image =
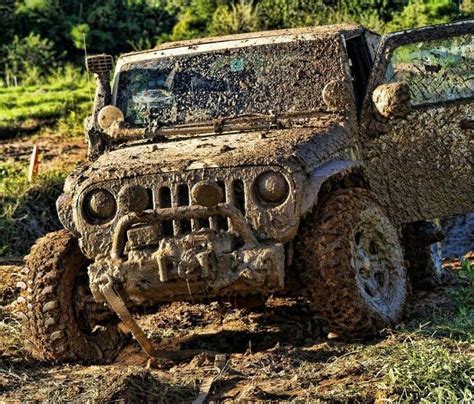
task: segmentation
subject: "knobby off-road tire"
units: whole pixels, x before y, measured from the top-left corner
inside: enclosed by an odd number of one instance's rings
[[[299,233],[296,245],[296,268],[300,272],[305,294],[315,311],[327,324],[327,331],[336,333],[339,337],[348,339],[366,337],[374,334],[381,329],[392,326],[400,320],[407,297],[407,276],[404,264],[404,258],[397,231],[375,199],[372,193],[363,189],[354,188],[336,191],[323,199],[317,209],[305,221]]]
[[[49,234],[37,241],[26,258],[26,265],[24,269],[24,283],[25,289],[18,300],[22,316],[25,321],[25,331],[33,356],[41,360],[56,361],[70,361],[95,362],[111,360],[115,355],[125,339],[123,334],[119,331],[114,317],[106,308],[94,302],[88,286],[87,267],[88,259],[82,255],[76,239],[66,230],[61,230]]]

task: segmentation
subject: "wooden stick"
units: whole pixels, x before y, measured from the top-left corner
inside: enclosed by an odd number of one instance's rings
[[[31,155],[28,173],[28,182],[33,182],[38,173],[39,169],[39,149],[37,145],[34,145]]]

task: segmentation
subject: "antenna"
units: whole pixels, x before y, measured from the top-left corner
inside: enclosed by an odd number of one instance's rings
[[[83,33],[83,37],[84,53],[84,62],[86,63],[87,58],[88,56],[86,40],[86,35],[87,34]],[[93,103],[92,90],[90,85],[89,87],[89,93],[91,105]],[[86,68],[88,83],[90,84],[91,80],[89,70]]]

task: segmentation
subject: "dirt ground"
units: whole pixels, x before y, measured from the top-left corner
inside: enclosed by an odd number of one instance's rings
[[[142,315],[139,322],[159,350],[197,350],[203,352],[180,362],[161,360],[150,361],[134,340],[129,340],[113,363],[88,366],[77,364],[55,364],[39,362],[30,357],[21,333],[21,325],[15,315],[15,300],[19,292],[16,286],[21,268],[20,264],[0,262],[0,402],[46,401],[51,402],[193,402],[211,381],[207,402],[240,401],[308,401],[381,402],[392,399],[393,391],[380,381],[385,377],[382,371],[383,363],[374,365],[371,361],[371,349],[389,350],[400,344],[400,337],[389,330],[376,339],[349,343],[336,339],[329,339],[303,300],[273,297],[268,300],[265,306],[251,310],[237,308],[233,301],[225,304],[177,303],[162,306],[157,313]],[[47,136],[0,141],[0,156],[22,162],[28,161],[33,144],[37,143],[42,153],[40,170],[57,169],[70,170],[72,165],[85,157],[85,145],[82,139]],[[447,288],[441,288],[428,292],[417,291],[412,295],[404,325],[412,329],[422,326],[433,313],[448,313],[453,309]],[[220,370],[215,363],[216,356],[208,351],[227,355],[220,358]]]
[[[14,139],[8,139],[0,140],[0,156],[2,156],[2,160],[7,161],[11,160],[19,162],[24,162],[29,161],[34,145],[38,147],[40,154],[40,170],[43,172],[52,169],[70,171],[77,161],[85,160],[87,147],[84,139],[80,138],[70,138],[56,134],[42,133],[40,135],[30,136],[21,136]]]
[[[396,344],[389,333],[378,339],[354,343],[328,339],[304,302],[296,299],[270,298],[265,307],[250,310],[235,308],[231,302],[221,305],[217,303],[205,304],[175,303],[163,306],[157,313],[141,316],[140,323],[159,349],[177,350],[190,349],[202,350],[203,353],[177,363],[164,360],[150,361],[135,342],[130,340],[113,363],[103,365],[85,366],[77,364],[56,365],[38,362],[29,357],[23,346],[19,324],[14,316],[15,300],[18,290],[15,286],[21,266],[0,266],[1,283],[0,287],[1,319],[4,325],[0,339],[0,402],[20,401],[87,402],[190,402],[197,398],[202,384],[216,376],[207,399],[212,401],[297,400],[333,400],[373,402],[383,400],[388,392],[381,391],[376,385],[377,375],[364,369],[364,360],[353,359],[361,347]],[[418,292],[412,296],[409,312],[410,321],[420,322],[427,313],[450,310],[450,301],[443,288],[430,292]],[[204,352],[209,350],[226,354],[225,365],[219,374],[214,362],[215,357]]]

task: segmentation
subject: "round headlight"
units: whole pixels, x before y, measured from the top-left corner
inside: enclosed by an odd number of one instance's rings
[[[283,175],[277,172],[266,172],[259,175],[257,179],[256,185],[256,189],[258,197],[264,202],[275,204],[283,202],[286,197],[288,193],[288,184],[286,180]]]
[[[97,189],[90,192],[86,195],[85,202],[85,212],[87,217],[93,221],[98,222],[103,222],[107,221],[111,219],[115,216],[116,208],[116,204],[115,199],[112,194],[108,191],[103,189]]]
[[[150,206],[151,202],[150,196],[145,188],[139,185],[130,185],[123,187],[118,196],[119,206],[127,211],[134,212],[140,212],[146,209]]]

